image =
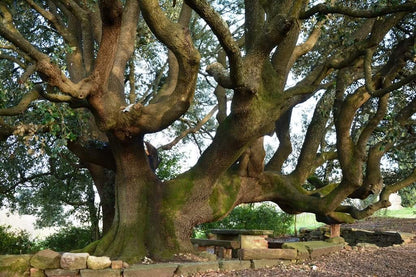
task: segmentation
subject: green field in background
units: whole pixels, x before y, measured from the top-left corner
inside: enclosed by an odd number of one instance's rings
[[[403,208],[399,210],[390,210],[386,209],[380,210],[373,215],[375,217],[386,217],[409,218],[416,218],[416,208]],[[299,230],[300,228],[315,229],[321,226],[326,225],[324,224],[316,221],[315,216],[314,214],[308,213],[301,213],[303,214],[296,215],[296,229]],[[291,229],[292,229],[292,235],[294,232],[294,224]]]

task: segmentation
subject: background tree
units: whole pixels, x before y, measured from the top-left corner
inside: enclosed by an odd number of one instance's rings
[[[11,226],[0,226],[0,252],[2,255],[11,254],[19,254],[34,253],[39,249],[35,243],[31,240],[29,234],[24,231],[13,231]]]
[[[194,237],[207,237],[212,229],[259,229],[272,230],[274,236],[286,235],[291,232],[290,228],[294,221],[294,216],[283,212],[278,212],[275,206],[269,203],[263,203],[258,205],[250,204],[243,204],[233,209],[228,215],[228,216],[221,220],[216,222],[205,223],[197,226],[194,231]]]
[[[313,1],[255,1],[233,2],[237,11],[225,9],[227,1],[203,1],[187,0],[177,5],[181,12],[164,8],[170,4],[152,0],[100,1],[40,1],[0,2],[0,35],[4,40],[5,61],[11,70],[11,83],[19,80],[24,86],[15,91],[9,89],[2,91],[3,105],[1,112],[1,138],[5,139],[17,132],[22,135],[41,132],[49,132],[67,141],[68,149],[77,155],[82,163],[87,165],[101,198],[113,199],[103,188],[114,188],[114,219],[105,236],[85,249],[92,253],[136,261],[146,255],[162,259],[180,251],[192,251],[190,240],[193,226],[222,218],[238,204],[270,200],[289,213],[314,212],[320,221],[328,223],[350,222],[367,216],[388,205],[388,195],[414,183],[416,179],[415,169],[388,185],[384,185],[381,167],[382,158],[405,141],[414,141],[414,117],[416,102],[414,95],[414,31],[416,3],[412,1],[365,1],[361,3],[340,1],[318,4]],[[190,104],[201,105],[196,88],[201,64],[209,64],[205,71],[219,84],[213,92],[217,106],[217,127],[211,120],[209,130],[216,126],[211,142],[201,147],[199,161],[185,172],[168,180],[162,180],[155,175],[148,160],[144,144],[145,135],[160,132],[179,121],[187,122],[189,118],[205,118],[191,111],[211,111],[214,107],[195,109]],[[317,94],[322,94],[317,103],[293,170],[285,171],[283,167],[291,152],[290,124],[294,107]],[[33,123],[30,114],[47,110],[55,102],[81,119],[77,135],[72,137],[61,122],[42,122],[46,114],[39,114],[39,122]],[[159,50],[167,49],[167,72],[161,67],[154,71],[154,83],[135,78],[141,64],[137,60],[159,60],[163,55],[147,55],[145,47],[156,39],[161,43]],[[191,20],[204,22],[221,47],[211,49],[205,44],[196,45],[200,29],[189,27]],[[269,162],[264,165],[263,137],[275,132],[279,140],[279,145]],[[379,200],[361,210],[343,203],[348,198],[364,198],[379,193]],[[296,85],[287,86],[290,72],[298,77]],[[323,165],[327,173],[310,179]],[[195,130],[204,130],[201,125],[190,126]],[[107,171],[113,172],[114,180],[105,175]],[[414,151],[413,144],[404,151]],[[151,37],[146,24],[155,38]]]

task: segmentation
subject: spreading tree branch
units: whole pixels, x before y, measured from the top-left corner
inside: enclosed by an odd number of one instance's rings
[[[353,206],[341,206],[336,209],[336,212],[342,213],[346,216],[350,216],[352,220],[357,220],[365,218],[372,215],[377,211],[383,208],[388,208],[391,204],[389,198],[391,194],[396,192],[403,188],[404,188],[415,182],[416,182],[416,168],[411,174],[404,179],[392,185],[385,186],[381,193],[378,201],[372,204],[361,210],[360,210]]]
[[[227,55],[229,59],[230,65],[230,76],[232,76],[232,83],[236,86],[242,85],[243,81],[242,71],[243,63],[238,43],[234,39],[230,31],[228,26],[218,13],[213,9],[213,7],[204,0],[200,1],[194,0],[185,0],[186,3],[204,19],[211,28],[214,33],[217,37],[220,43]]]
[[[300,19],[306,19],[316,14],[323,14],[321,15],[330,14],[339,14],[346,15],[350,17],[361,18],[374,18],[394,13],[403,12],[409,12],[416,11],[416,3],[413,1],[409,1],[406,3],[392,6],[378,7],[373,7],[369,9],[365,10],[356,9],[348,7],[342,6],[332,6],[325,4],[318,4],[310,9],[301,14]]]
[[[194,133],[195,133],[202,128],[205,123],[213,116],[218,109],[218,105],[217,105],[208,113],[204,116],[204,118],[197,123],[193,128],[190,128],[184,131],[177,137],[174,140],[167,144],[160,147],[159,148],[163,150],[168,150],[178,143],[185,137],[189,134]]]
[[[139,3],[144,18],[155,35],[172,51],[178,63],[178,73],[174,90],[170,94],[165,97],[161,97],[158,101],[142,108],[140,112],[140,118],[137,122],[142,128],[142,132],[154,132],[165,128],[175,120],[187,110],[194,93],[199,64],[200,56],[198,52],[193,45],[187,25],[189,24],[191,10],[187,5],[183,5],[179,21],[181,23],[175,23],[168,19],[160,7],[158,1],[152,0],[146,0]],[[133,125],[138,124],[133,122]]]
[[[309,165],[313,164],[316,159],[316,154],[320,145],[322,140],[326,133],[326,125],[329,119],[332,106],[334,102],[334,89],[329,89],[321,98],[316,105],[314,113],[310,124],[306,133],[305,138],[298,161],[296,168],[291,175],[298,177],[299,182],[303,183],[309,175],[314,173],[310,171],[315,169]]]
[[[40,85],[38,85],[33,88],[33,90],[23,96],[23,97],[17,105],[9,108],[6,108],[0,109],[0,116],[12,116],[20,114],[24,112],[25,112],[32,102],[38,99],[39,99],[42,90],[43,90]]]
[[[49,83],[49,85],[58,87],[62,92],[76,99],[85,99],[95,87],[94,76],[86,78],[75,84],[65,76],[58,66],[52,63],[47,55],[42,53],[23,37],[21,33],[14,27],[11,13],[9,11],[5,5],[0,3],[0,10],[3,16],[0,22],[0,35],[12,43],[18,48],[28,55],[31,58],[36,61],[36,69],[44,80]]]
[[[292,54],[289,64],[288,65],[290,69],[298,58],[312,50],[312,49],[316,44],[322,32],[322,28],[324,23],[324,20],[322,20],[317,23],[305,42],[301,44],[296,46]]]
[[[118,77],[119,81],[124,79],[124,70],[128,61],[132,55],[134,51],[135,42],[136,36],[136,31],[138,23],[140,10],[137,0],[127,0],[123,11],[123,15],[121,25],[119,47],[116,54],[112,72]]]
[[[87,146],[83,145],[79,142],[75,141],[68,141],[67,144],[68,149],[73,153],[84,163],[92,163],[103,167],[115,171],[116,169],[115,161],[111,149],[106,145],[101,145],[98,147],[92,144]]]
[[[56,15],[51,12],[44,9],[37,4],[32,0],[26,0],[27,3],[43,17],[53,26],[64,39],[64,40],[68,42],[73,41],[71,42],[75,41],[75,38],[67,29],[57,17]]]
[[[280,172],[282,169],[284,163],[292,152],[292,145],[290,135],[290,120],[291,122],[293,107],[287,111],[276,121],[275,125],[275,129],[276,135],[279,140],[279,146],[273,156],[267,164],[265,169]]]
[[[409,75],[401,80],[390,85],[382,89],[376,90],[372,93],[372,96],[377,97],[381,97],[402,87],[416,80],[416,73]]]
[[[24,68],[25,66],[25,64],[19,59],[17,57],[6,54],[0,53],[0,59],[5,59],[17,64],[21,67]]]
[[[374,84],[372,78],[372,67],[371,62],[372,64],[372,58],[374,51],[374,49],[367,49],[365,53],[364,62],[364,68],[365,84],[366,88],[369,93],[374,94]]]

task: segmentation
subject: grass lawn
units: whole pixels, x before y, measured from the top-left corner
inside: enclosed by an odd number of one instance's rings
[[[416,218],[416,208],[403,208],[399,210],[393,210],[383,209],[378,211],[372,216],[379,217],[387,217],[410,218]],[[300,228],[315,229],[321,226],[326,225],[315,220],[315,215],[310,213],[303,213],[296,216],[296,229],[299,231]],[[291,226],[291,233],[294,234],[294,226]]]
[[[296,228],[298,232],[300,228],[315,229],[326,224],[319,222],[316,221],[315,216],[314,214],[310,213],[303,213],[301,214],[296,215],[295,220],[295,222],[290,229],[291,229],[291,234],[294,234],[295,226],[296,224]]]
[[[389,217],[408,218],[416,218],[416,208],[403,208],[399,210],[391,210],[383,209],[376,212],[374,216],[381,217]]]

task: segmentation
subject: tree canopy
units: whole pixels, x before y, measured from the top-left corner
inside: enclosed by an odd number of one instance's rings
[[[354,222],[390,205],[388,198],[390,194],[411,186],[416,180],[415,79],[415,1],[306,1],[225,1],[188,0],[180,1],[133,0],[118,1],[99,0],[9,0],[0,2],[0,79],[0,137],[4,167],[1,188],[2,196],[21,197],[26,188],[38,183],[36,190],[44,192],[71,190],[70,199],[84,199],[92,182],[101,199],[105,235],[84,250],[92,253],[136,261],[147,255],[157,259],[167,259],[179,251],[192,251],[190,240],[193,226],[223,218],[238,204],[265,201],[275,202],[287,213],[313,212],[318,220],[327,223]],[[179,141],[187,139],[197,144],[200,154],[197,162],[183,173],[170,175],[157,169],[161,156],[157,152],[169,150],[180,153]],[[295,146],[291,134],[297,106],[311,98],[316,99],[302,142]],[[348,204],[349,199],[363,199],[379,194],[379,199],[362,209]],[[267,163],[263,137],[275,135],[280,143],[275,147],[267,147]],[[153,134],[168,136],[171,142],[154,148]],[[78,194],[83,188],[86,194]]]

